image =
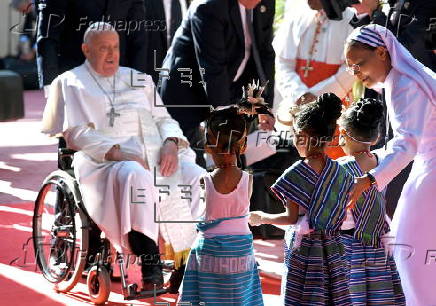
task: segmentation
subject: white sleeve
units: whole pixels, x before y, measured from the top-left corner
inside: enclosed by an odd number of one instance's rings
[[[81,151],[83,152],[97,162],[101,163],[105,161],[104,155],[110,150],[113,145],[118,144],[114,140],[109,137],[103,135],[96,130],[91,127],[87,125],[79,125],[65,130],[63,134],[67,144],[67,147],[76,151]]]
[[[287,105],[286,108],[288,108],[295,104],[296,100],[308,91],[308,87],[303,83],[300,77],[295,70],[298,51],[298,46],[300,45],[303,32],[307,28],[311,21],[312,17],[308,16],[302,19],[301,16],[297,17],[293,17],[283,21],[278,30],[273,41],[273,46],[276,53],[276,59],[275,63],[276,67],[276,74],[275,83],[276,88]]]
[[[433,110],[431,102],[419,88],[416,84],[409,86],[397,87],[398,89],[392,97],[392,104],[394,108],[394,117],[391,122],[395,121],[394,136],[387,144],[387,150],[379,149],[375,151],[379,159],[379,165],[369,172],[375,177],[378,186],[378,190],[383,190],[387,184],[401,172],[415,157],[424,128],[428,122]]]
[[[162,139],[164,140],[169,137],[177,137],[179,140],[179,145],[183,147],[189,146],[189,143],[187,139],[183,134],[183,132],[180,127],[179,123],[171,117],[163,103],[159,94],[156,90],[153,82],[149,75],[150,80],[144,88],[146,94],[148,98],[148,101],[152,101],[151,110],[152,116],[159,130]]]
[[[337,72],[337,73],[322,81],[318,83],[309,89],[310,92],[317,96],[318,96],[324,93],[331,92],[335,94],[340,98],[344,98],[351,89],[353,84],[355,80],[355,77],[349,74],[346,70],[346,64],[342,64]]]
[[[308,87],[302,82],[300,76],[295,72],[296,64],[296,59],[288,59],[278,56],[277,55],[276,62],[276,83],[277,89],[285,102],[285,103],[289,103],[289,107],[295,105],[295,103],[301,96],[309,91]]]

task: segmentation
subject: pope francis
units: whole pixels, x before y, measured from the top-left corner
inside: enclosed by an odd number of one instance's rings
[[[159,231],[175,258],[176,268],[183,265],[196,234],[194,223],[156,223],[155,220],[166,221],[191,221],[199,217],[205,204],[200,199],[199,178],[205,173],[204,169],[195,164],[195,156],[176,121],[171,118],[157,93],[151,77],[126,67],[119,67],[119,36],[110,24],[99,22],[91,25],[85,33],[82,48],[86,58],[84,64],[60,75],[52,82],[43,117],[43,132],[52,135],[63,134],[68,147],[77,151],[74,156],[74,172],[79,184],[85,206],[89,215],[119,252],[132,251],[136,256],[152,255],[153,263],[142,261],[143,290],[153,289],[153,284],[161,286],[163,282],[157,244]]]

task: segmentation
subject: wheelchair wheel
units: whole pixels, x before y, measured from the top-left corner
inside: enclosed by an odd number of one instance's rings
[[[62,292],[68,292],[73,288],[80,278],[86,262],[86,257],[88,249],[89,237],[89,221],[88,217],[79,206],[80,196],[74,178],[64,171],[58,170],[50,174],[45,180],[36,200],[35,204],[33,220],[33,239],[36,261],[44,277],[49,281],[55,284],[55,290]]]
[[[101,265],[93,266],[89,272],[87,279],[87,284],[90,298],[93,303],[98,305],[103,304],[107,301],[110,293],[110,277],[109,273],[105,267]]]

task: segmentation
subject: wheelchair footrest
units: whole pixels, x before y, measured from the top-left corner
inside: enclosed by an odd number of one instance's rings
[[[167,289],[163,289],[146,291],[138,291],[138,285],[136,284],[130,284],[127,289],[128,293],[129,294],[123,298],[126,300],[133,300],[143,298],[149,298],[155,296],[161,295],[165,293],[167,293]]]

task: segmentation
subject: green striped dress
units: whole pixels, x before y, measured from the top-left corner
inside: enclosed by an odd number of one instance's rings
[[[353,177],[335,161],[327,159],[326,165],[320,174],[316,173],[312,168],[302,161],[295,162],[271,187],[272,191],[285,203],[289,200],[294,202],[303,208],[306,212],[310,228],[314,230],[312,233],[304,235],[298,248],[294,249],[292,245],[294,235],[287,235],[288,239],[285,240],[285,271],[283,297],[285,305],[351,305],[351,298],[348,285],[348,274],[343,245],[339,233],[341,225],[344,219],[348,193],[353,183]]]
[[[405,305],[405,299],[401,285],[400,278],[393,257],[386,254],[384,248],[381,244],[381,236],[389,231],[389,226],[385,218],[385,201],[382,193],[378,192],[374,185],[368,191],[364,192],[362,197],[358,200],[352,212],[355,224],[354,236],[345,234],[341,236],[342,243],[345,245],[345,251],[349,272],[349,283],[351,296],[353,305]],[[354,157],[344,157],[337,161],[354,176],[363,176],[364,174]]]

